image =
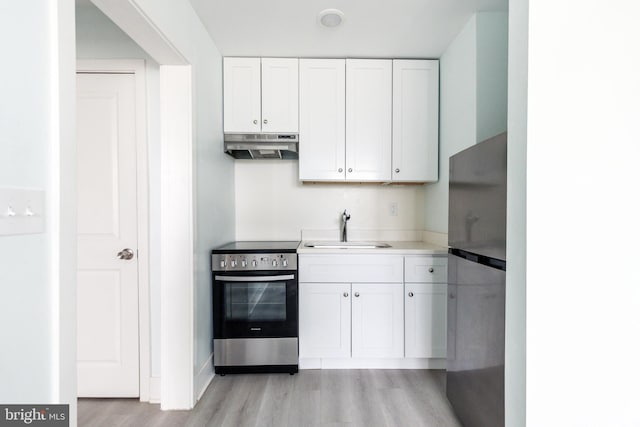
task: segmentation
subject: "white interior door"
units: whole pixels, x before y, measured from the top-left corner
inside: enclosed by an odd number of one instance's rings
[[[138,397],[139,392],[137,218],[136,165],[136,103],[134,74],[77,73],[78,215],[78,273],[77,314],[78,397]]]

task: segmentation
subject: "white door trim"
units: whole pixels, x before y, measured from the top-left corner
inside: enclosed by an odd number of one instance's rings
[[[193,163],[192,71],[191,66],[179,65],[162,65],[160,71],[161,172],[161,338],[161,406],[162,410],[192,409],[196,403],[194,393],[194,246]]]
[[[148,162],[146,104],[146,72],[144,60],[129,59],[125,60],[77,60],[76,67],[76,72],[99,73],[131,73],[135,75],[136,101],[136,111],[137,203],[138,229],[137,233],[138,249],[138,284],[139,306],[138,310],[139,324],[140,401],[149,401],[149,395],[151,371],[150,360],[150,303],[149,280],[149,223]]]

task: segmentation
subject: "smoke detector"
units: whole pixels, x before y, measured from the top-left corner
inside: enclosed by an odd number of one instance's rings
[[[344,17],[344,13],[337,9],[325,9],[319,13],[319,21],[323,26],[331,28],[339,26],[342,22]]]

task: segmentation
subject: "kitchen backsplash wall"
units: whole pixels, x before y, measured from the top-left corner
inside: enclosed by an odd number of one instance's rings
[[[424,222],[424,187],[420,185],[393,185],[345,183],[302,183],[298,181],[298,161],[267,160],[263,161],[235,161],[236,240],[276,240],[300,239],[301,230],[335,230],[334,238],[339,239],[340,215],[345,208],[351,216],[348,230],[422,230]]]

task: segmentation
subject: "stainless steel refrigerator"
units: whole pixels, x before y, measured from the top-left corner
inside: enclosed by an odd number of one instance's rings
[[[504,350],[505,328],[506,220],[507,134],[503,133],[464,150],[450,157],[449,193],[449,243],[447,326],[447,396],[464,427],[495,427],[504,426]]]

